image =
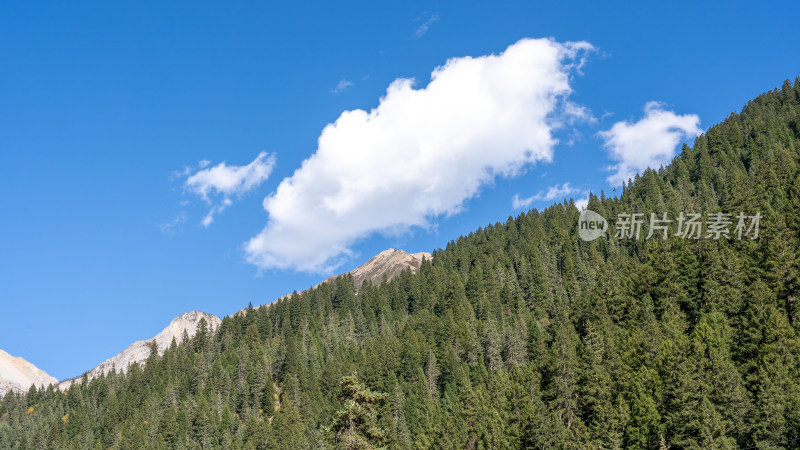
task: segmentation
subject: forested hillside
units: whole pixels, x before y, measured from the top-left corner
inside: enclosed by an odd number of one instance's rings
[[[541,212],[534,210],[461,237],[440,250],[414,274],[407,270],[388,283],[364,285],[356,292],[350,275],[245,315],[225,318],[216,333],[204,331],[123,374],[111,374],[62,391],[32,389],[25,395],[9,394],[0,401],[0,448],[333,448],[357,445],[394,448],[800,448],[800,321],[798,317],[798,272],[800,268],[800,79],[760,96],[699,138],[667,167],[643,173],[617,198],[591,196],[588,208],[611,220],[619,213],[732,213],[761,214],[759,239],[687,239],[679,237],[617,240],[613,234],[588,243],[578,238],[578,209],[572,204],[556,204]]]

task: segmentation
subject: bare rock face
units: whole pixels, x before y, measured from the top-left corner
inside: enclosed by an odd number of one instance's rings
[[[128,347],[124,351],[100,364],[86,374],[89,380],[108,373],[113,369],[117,372],[127,372],[129,366],[134,363],[142,364],[150,355],[150,343],[155,342],[159,355],[163,354],[166,349],[170,346],[173,338],[179,345],[182,341],[184,330],[190,339],[196,334],[201,319],[205,319],[207,328],[209,332],[217,329],[222,321],[217,316],[198,311],[191,311],[176,317],[166,328],[153,338],[135,342]],[[63,381],[59,385],[60,390],[67,389],[73,383],[81,380],[81,376]]]
[[[405,269],[409,268],[413,271],[417,271],[421,266],[423,258],[430,261],[432,257],[431,253],[423,252],[409,254],[402,250],[396,250],[391,248],[378,254],[362,265],[350,272],[354,279],[354,283],[357,288],[365,281],[369,280],[370,282],[379,283],[385,277],[387,281],[390,280]]]
[[[55,385],[59,383],[56,379],[24,359],[20,357],[15,357],[0,349],[0,397],[11,391],[20,393],[25,392],[33,385],[45,388],[51,384]]]
[[[380,283],[384,278],[388,281],[405,269],[410,268],[415,273],[421,266],[423,258],[429,261],[432,261],[432,254],[425,252],[410,254],[402,250],[398,250],[391,248],[376,255],[362,265],[351,271],[341,275],[334,275],[324,280],[321,284],[334,280],[343,275],[351,274],[354,280],[354,284],[356,288],[360,287],[365,281],[369,281],[373,283]],[[235,313],[235,315],[247,314],[247,309],[241,309]],[[287,299],[291,296],[287,295],[278,299],[278,301]],[[258,306],[257,308],[269,307],[272,303]]]

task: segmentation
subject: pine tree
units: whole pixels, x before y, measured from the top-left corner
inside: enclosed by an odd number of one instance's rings
[[[373,392],[359,383],[356,374],[341,378],[340,389],[337,397],[343,407],[335,413],[333,421],[325,430],[328,440],[335,448],[352,449],[366,449],[375,448],[376,444],[382,443],[386,438],[386,432],[379,427],[376,407],[384,402],[388,398],[386,394]]]

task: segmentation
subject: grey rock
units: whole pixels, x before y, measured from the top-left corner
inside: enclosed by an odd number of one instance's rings
[[[15,357],[0,349],[0,397],[11,391],[20,393],[27,392],[31,385],[35,385],[44,388],[52,384],[54,385],[58,383],[57,379],[51,376],[31,363],[20,357]]]
[[[93,369],[86,373],[87,379],[90,380],[103,374],[107,374],[113,370],[117,372],[126,372],[131,364],[136,363],[141,364],[145,362],[150,355],[150,343],[155,341],[159,355],[163,354],[166,349],[170,346],[173,339],[180,345],[185,330],[190,338],[196,334],[201,319],[205,319],[208,331],[217,330],[222,320],[217,316],[198,311],[184,313],[172,320],[170,324],[154,338],[135,342],[128,347],[124,351],[113,357],[108,359]],[[61,390],[68,389],[73,383],[81,380],[82,376],[61,381],[58,386]]]

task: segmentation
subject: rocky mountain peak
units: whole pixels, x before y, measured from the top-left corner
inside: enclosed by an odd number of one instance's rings
[[[104,374],[108,374],[112,369],[118,372],[126,372],[131,364],[135,363],[142,364],[150,356],[150,343],[155,342],[159,354],[162,354],[170,346],[173,338],[177,343],[181,343],[184,331],[190,338],[196,334],[201,320],[205,319],[207,330],[212,331],[219,327],[221,321],[219,317],[199,311],[191,311],[182,314],[173,319],[168,326],[153,338],[135,342],[119,354],[105,361],[87,373],[87,378],[92,379]],[[63,381],[59,384],[59,388],[65,389],[81,377],[77,377]]]
[[[335,275],[326,279],[320,284],[334,280],[341,276],[349,274],[353,276],[354,284],[356,288],[360,287],[363,282],[368,280],[374,283],[380,283],[384,276],[387,281],[390,280],[404,269],[409,268],[414,272],[418,270],[421,266],[423,258],[429,261],[432,261],[432,254],[425,252],[421,252],[410,254],[402,250],[390,248],[377,254],[365,263],[353,270],[340,275]],[[247,309],[241,309],[234,314],[237,315],[246,314]],[[256,308],[268,307],[273,303],[267,303]],[[277,300],[285,300],[291,296],[285,295]]]
[[[34,384],[40,387],[46,387],[51,384],[58,384],[56,379],[23,358],[13,356],[0,349],[0,397],[11,391],[18,392],[25,392]]]
[[[431,253],[422,252],[410,254],[402,250],[398,250],[391,248],[379,253],[362,265],[350,272],[354,279],[354,282],[357,288],[365,281],[380,282],[384,277],[389,280],[408,267],[413,271],[418,270],[421,266],[423,258],[430,261],[432,257]]]

